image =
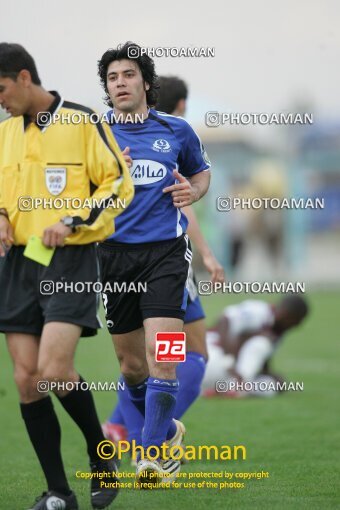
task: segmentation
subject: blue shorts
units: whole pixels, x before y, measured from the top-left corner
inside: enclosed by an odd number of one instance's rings
[[[186,312],[184,318],[184,323],[187,324],[205,318],[204,310],[200,301],[197,289],[195,277],[191,266],[189,270],[188,283],[188,298]]]

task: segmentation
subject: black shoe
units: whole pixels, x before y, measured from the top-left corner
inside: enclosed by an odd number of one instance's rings
[[[101,482],[104,482],[111,485],[118,481],[118,478],[112,473],[116,473],[118,469],[115,460],[102,460],[100,459],[96,462],[90,464],[92,474],[93,473],[106,473],[109,475],[101,478],[97,477],[91,479],[91,504],[94,509],[104,509],[116,498],[119,489],[111,486],[106,488],[100,486]]]
[[[36,499],[35,505],[29,509],[32,510],[78,510],[78,505],[76,497],[72,491],[68,497],[58,492],[54,491],[49,491],[44,493]]]

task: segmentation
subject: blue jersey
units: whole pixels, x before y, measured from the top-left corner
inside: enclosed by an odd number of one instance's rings
[[[140,243],[153,242],[174,239],[186,232],[187,219],[180,209],[174,207],[171,193],[162,193],[164,188],[176,183],[172,170],[177,169],[183,176],[188,177],[210,168],[210,162],[199,138],[192,128],[184,119],[150,109],[148,118],[142,123],[115,123],[110,126],[122,151],[128,145],[133,162],[130,171],[135,187],[135,197],[124,212],[115,219],[115,233],[109,238],[118,242],[127,243]]]

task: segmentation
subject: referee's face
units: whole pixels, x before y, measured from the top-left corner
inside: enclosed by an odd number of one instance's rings
[[[133,112],[143,107],[146,107],[146,92],[149,88],[148,84],[144,82],[139,66],[132,60],[128,59],[124,59],[111,62],[107,71],[107,88],[114,108],[123,112]]]
[[[10,114],[15,117],[22,115],[27,112],[27,89],[23,86],[22,81],[19,74],[17,80],[10,78],[6,77],[0,77],[0,106],[6,110],[6,112]]]

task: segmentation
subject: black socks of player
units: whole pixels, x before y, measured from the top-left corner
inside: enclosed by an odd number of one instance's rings
[[[68,496],[71,492],[65,474],[60,448],[61,432],[59,422],[53,406],[51,398],[49,396],[41,400],[27,404],[20,404],[21,412],[29,436],[45,475],[49,490],[54,490]]]
[[[101,427],[97,414],[92,394],[89,389],[79,389],[75,388],[63,397],[58,397],[60,402],[64,408],[81,430],[86,440],[88,454],[92,463],[98,460],[97,447],[99,443],[105,439]],[[81,376],[80,378],[80,382],[85,382]]]

